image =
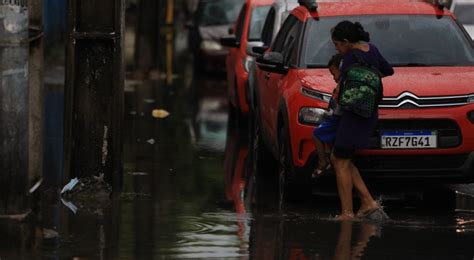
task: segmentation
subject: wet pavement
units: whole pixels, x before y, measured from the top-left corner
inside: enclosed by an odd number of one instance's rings
[[[56,195],[44,196],[39,215],[29,224],[1,228],[8,231],[0,239],[0,259],[207,259],[356,259],[360,258],[379,259],[474,259],[474,185],[438,187],[418,185],[371,184],[371,188],[382,202],[393,221],[386,223],[364,222],[336,222],[333,218],[338,211],[338,202],[333,182],[316,185],[313,196],[302,202],[278,202],[277,181],[270,177],[257,177],[251,170],[252,153],[249,149],[249,136],[246,130],[228,124],[225,76],[194,75],[192,68],[186,68],[176,78],[173,85],[168,85],[163,81],[147,81],[127,80],[125,93],[124,156],[124,184],[122,194],[112,200],[94,202],[86,207],[79,207],[75,213]],[[62,120],[47,121],[49,161],[52,165],[45,177],[60,173],[62,131],[54,127],[62,124]],[[60,111],[63,99],[58,91],[46,98],[46,109]],[[169,116],[156,116],[156,110],[169,112]],[[56,183],[51,176],[49,183]]]

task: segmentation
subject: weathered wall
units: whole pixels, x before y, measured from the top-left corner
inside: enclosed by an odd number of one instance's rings
[[[19,43],[28,38],[28,13],[24,1],[8,1],[2,0],[0,4],[0,127],[0,214],[14,214],[24,212],[26,205],[26,191],[28,183],[28,71],[28,59],[29,51],[28,46]]]

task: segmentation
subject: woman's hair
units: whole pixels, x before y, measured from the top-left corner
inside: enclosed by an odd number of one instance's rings
[[[344,57],[340,54],[337,54],[333,55],[330,59],[328,63],[328,68],[335,66],[335,67],[339,67],[341,62],[343,58]]]
[[[346,41],[346,40],[351,43],[355,43],[360,41],[364,41],[368,42],[370,41],[370,37],[369,33],[365,31],[362,25],[358,22],[354,23],[346,20],[346,21],[339,22],[331,31],[331,34],[332,38],[338,41]]]

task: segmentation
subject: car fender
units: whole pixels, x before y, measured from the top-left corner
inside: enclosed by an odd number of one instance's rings
[[[277,133],[278,133],[277,137],[279,138],[280,135],[283,128],[286,128],[286,130],[288,134],[288,138],[289,138],[288,142],[290,145],[290,158],[293,163],[293,152],[291,140],[291,133],[289,125],[289,121],[287,105],[285,100],[282,96],[279,103],[279,108],[277,124]],[[279,141],[277,138],[276,142],[275,149],[276,154],[279,154],[279,149],[280,149],[279,145]]]

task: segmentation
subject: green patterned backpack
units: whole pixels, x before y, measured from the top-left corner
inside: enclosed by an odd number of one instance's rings
[[[353,52],[356,62],[343,72],[344,75],[341,87],[341,93],[339,97],[339,103],[344,109],[352,111],[356,114],[369,119],[376,111],[383,96],[383,87],[381,77],[381,73],[375,68],[367,63],[359,56]]]

